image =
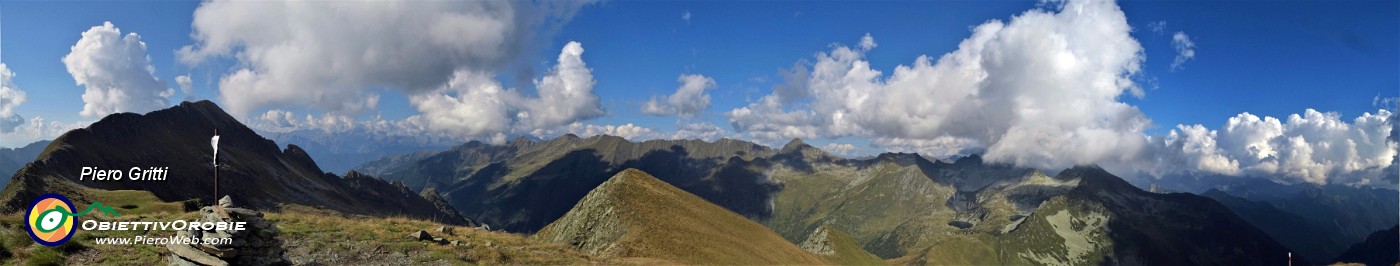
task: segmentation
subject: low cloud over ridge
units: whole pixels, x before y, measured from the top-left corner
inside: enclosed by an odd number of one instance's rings
[[[212,58],[231,57],[239,62],[236,68],[219,79],[220,102],[236,116],[245,117],[267,109],[307,107],[327,112],[326,116],[354,116],[377,109],[380,90],[387,88],[409,96],[414,107],[424,113],[417,120],[438,133],[488,138],[513,132],[517,124],[554,128],[603,114],[592,91],[594,81],[579,57],[583,49],[578,43],[567,44],[554,71],[534,82],[540,97],[505,100],[478,99],[464,100],[459,97],[519,94],[495,81],[497,74],[524,57],[522,52],[536,43],[536,38],[566,22],[588,1],[515,2],[511,1],[423,1],[324,2],[318,1],[247,2],[214,0],[203,3],[195,10],[193,26],[196,43],[176,51],[180,61],[194,66]],[[449,111],[502,105],[535,106],[516,111],[505,108],[472,109],[484,121],[453,119],[469,113],[445,113]],[[325,14],[321,16],[287,16],[291,14]]]
[[[1150,136],[1144,131],[1153,124],[1138,108],[1120,100],[1125,97],[1145,97],[1145,93],[1134,81],[1146,59],[1121,9],[1112,1],[1066,1],[1047,9],[1034,9],[1011,18],[1009,22],[993,20],[974,27],[970,36],[960,43],[957,50],[939,57],[921,56],[887,74],[871,68],[865,56],[877,46],[868,33],[853,47],[838,45],[783,74],[786,82],[775,87],[772,93],[726,114],[734,129],[760,142],[775,143],[791,138],[867,136],[873,144],[889,151],[914,152],[936,157],[983,152],[988,160],[1053,170],[1084,164],[1098,164],[1118,173],[1158,177],[1194,173],[1267,176],[1284,182],[1373,184],[1395,176],[1384,171],[1394,168],[1397,145],[1393,138],[1394,112],[1385,109],[1363,114],[1347,122],[1339,114],[1309,110],[1280,119],[1243,113],[1232,118],[1219,130],[1200,125],[1178,125],[1165,136]],[[1176,34],[1172,70],[1194,57],[1194,44],[1183,34]]]
[[[1008,22],[993,20],[973,28],[971,36],[960,43],[957,50],[939,57],[920,56],[910,65],[901,65],[888,75],[872,68],[864,56],[876,47],[874,39],[867,34],[856,47],[838,46],[815,56],[809,73],[789,75],[807,78],[785,86],[802,90],[798,93],[776,91],[747,106],[729,111],[728,117],[735,129],[762,140],[766,138],[865,136],[884,146],[915,146],[922,153],[935,156],[948,155],[975,148],[985,149],[987,159],[1035,167],[1060,168],[1074,165],[1127,160],[1123,154],[1139,151],[1147,144],[1142,132],[1151,122],[1135,107],[1119,101],[1120,97],[1144,94],[1131,77],[1139,72],[1143,57],[1141,45],[1132,37],[1125,16],[1115,3],[1104,1],[1068,1],[1051,10],[1035,9],[1015,16]]]

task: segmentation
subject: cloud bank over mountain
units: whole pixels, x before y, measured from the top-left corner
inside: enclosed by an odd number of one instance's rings
[[[1361,114],[1348,122],[1336,113],[1324,113],[1308,108],[1301,114],[1292,114],[1283,120],[1272,117],[1261,117],[1248,113],[1243,113],[1231,118],[1216,131],[1200,125],[1179,125],[1165,137],[1154,137],[1151,151],[1143,155],[1143,159],[1152,165],[1138,168],[1157,176],[1191,170],[1218,174],[1267,176],[1289,182],[1363,184],[1382,183],[1387,175],[1386,169],[1393,169],[1394,159],[1397,154],[1397,142],[1389,137],[1394,134],[1394,112],[1383,109]]]
[[[598,125],[593,119],[610,115],[596,91],[599,83],[586,61],[583,42],[564,42],[542,74],[513,82],[500,81],[541,44],[589,2],[361,2],[345,3],[309,2],[205,2],[194,12],[194,44],[176,51],[180,61],[193,66],[215,58],[229,58],[237,63],[217,81],[221,103],[262,130],[285,131],[312,129],[330,133],[357,130],[395,135],[431,135],[503,143],[510,137],[526,135],[544,138],[569,133],[582,135],[611,134],[636,140],[678,138],[741,138],[776,146],[792,138],[833,139],[852,137],[858,143],[830,143],[823,147],[837,154],[862,155],[868,148],[941,157],[978,153],[990,161],[1054,170],[1095,163],[1120,174],[1158,177],[1194,173],[1270,176],[1288,182],[1365,184],[1383,181],[1395,167],[1394,111],[1389,109],[1345,117],[1341,114],[1309,109],[1280,118],[1241,113],[1220,124],[1157,125],[1133,103],[1147,96],[1144,46],[1133,36],[1134,30],[1170,36],[1170,72],[1196,59],[1196,38],[1179,31],[1168,34],[1162,21],[1135,29],[1115,1],[1052,1],[1005,19],[995,19],[973,26],[954,51],[939,55],[923,55],[890,70],[873,69],[868,54],[881,52],[876,36],[868,33],[847,44],[835,44],[782,70],[771,90],[733,105],[725,105],[714,75],[680,74],[675,92],[635,102],[624,111],[676,119],[673,131],[637,120]],[[377,111],[383,93],[403,94],[412,113],[403,119],[362,118]],[[184,75],[175,82],[188,95],[191,81]],[[1149,129],[1167,127],[1168,133],[1154,135]],[[286,16],[291,13],[325,14],[321,16]]]
[[[1119,97],[1144,95],[1131,76],[1137,74],[1144,59],[1141,46],[1133,37],[1125,16],[1115,3],[1104,1],[1069,1],[1050,10],[1036,9],[1017,15],[1008,21],[992,20],[973,28],[971,36],[960,43],[957,50],[938,57],[920,56],[910,65],[901,65],[888,75],[872,68],[865,55],[877,47],[873,37],[864,36],[857,47],[835,46],[830,51],[817,54],[808,73],[793,75],[808,77],[788,86],[802,91],[797,93],[775,92],[755,102],[727,113],[735,129],[761,139],[855,136],[871,137],[883,145],[919,151],[930,156],[948,156],[972,147],[984,147],[988,159],[1038,167],[1061,168],[1075,165],[1127,160],[1122,154],[1138,152],[1148,143],[1142,132],[1151,121],[1135,107],[1119,101]]]
[[[1397,153],[1395,140],[1387,140],[1393,127],[1392,111],[1380,110],[1346,121],[1338,114],[1309,109],[1281,120],[1244,113],[1232,118],[1218,131],[1199,125],[1179,125],[1166,136],[1149,136],[1145,131],[1153,122],[1136,107],[1122,101],[1126,97],[1144,97],[1145,93],[1135,81],[1145,57],[1123,13],[1115,3],[1107,1],[1067,1],[1046,9],[1033,9],[1004,22],[996,19],[977,26],[955,51],[938,57],[920,56],[910,65],[901,65],[888,74],[871,68],[866,56],[877,45],[868,33],[853,47],[838,45],[784,74],[787,82],[758,100],[726,113],[734,129],[757,140],[778,144],[783,139],[856,136],[870,138],[872,143],[889,151],[914,152],[936,157],[983,152],[987,160],[1057,170],[1080,164],[1098,164],[1121,173],[1141,173],[1156,177],[1193,172],[1271,176],[1287,182],[1362,184],[1381,181]],[[1178,54],[1171,64],[1172,71],[1195,57],[1195,44],[1183,33],[1177,32],[1171,41]]]
[[[418,2],[414,1],[334,2],[308,1],[265,2],[207,1],[195,10],[193,26],[196,43],[176,51],[180,61],[194,66],[212,58],[231,57],[239,62],[237,69],[223,76],[218,83],[221,101],[234,115],[246,116],[265,108],[309,106],[337,115],[357,115],[377,108],[380,90],[388,88],[407,95],[423,116],[409,119],[440,133],[490,138],[527,127],[557,127],[604,114],[592,89],[595,82],[581,58],[582,44],[565,45],[553,72],[534,82],[538,97],[527,97],[513,89],[505,88],[494,80],[497,74],[522,57],[522,51],[533,45],[538,33],[552,31],[567,21],[588,1],[550,2],[469,1]]]

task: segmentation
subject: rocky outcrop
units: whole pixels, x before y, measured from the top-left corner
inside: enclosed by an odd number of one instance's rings
[[[201,218],[197,221],[202,223],[225,222],[246,222],[245,230],[207,230],[193,229],[177,232],[177,238],[212,239],[230,239],[230,242],[213,244],[208,243],[182,244],[171,244],[166,247],[171,251],[170,265],[289,265],[282,242],[278,237],[280,231],[277,226],[264,219],[262,213],[248,209],[234,207],[231,197],[226,196],[215,206],[208,206],[200,209]]]
[[[814,254],[819,255],[839,265],[883,265],[887,264],[883,260],[863,249],[861,245],[849,235],[828,225],[824,225],[816,228],[800,246],[802,248]]]
[[[449,217],[450,221],[459,221],[457,222],[446,222],[451,224],[455,224],[473,227],[481,225],[474,220],[460,213],[444,198],[433,188],[427,188],[420,192],[419,196],[432,205],[437,212],[450,215]],[[396,180],[395,181],[398,186],[402,186],[403,182]],[[437,220],[440,222],[445,222],[447,221]]]
[[[824,226],[822,227],[818,227],[800,246],[804,249],[812,253],[825,256],[835,255],[835,250],[829,238],[830,236],[830,231]]]

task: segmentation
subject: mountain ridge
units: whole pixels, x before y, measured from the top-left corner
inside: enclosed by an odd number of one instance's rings
[[[444,182],[438,188],[453,205],[497,228],[528,234],[563,216],[591,190],[624,169],[636,168],[678,188],[766,226],[791,243],[801,243],[822,226],[849,233],[861,248],[881,258],[904,262],[973,264],[1140,263],[1157,260],[1193,264],[1258,264],[1279,262],[1264,254],[1284,254],[1288,250],[1213,200],[1191,194],[1157,194],[1144,191],[1096,166],[1079,166],[1050,176],[1038,170],[982,161],[981,156],[966,156],[952,162],[932,161],[918,154],[884,153],[869,159],[849,159],[831,156],[796,139],[778,150],[742,141],[653,140],[638,143],[611,136],[580,137],[566,135],[555,139],[494,145],[474,142],[416,161],[400,160],[397,166],[379,168],[409,171],[383,174],[386,179],[413,177],[402,173],[440,173]],[[1241,246],[1237,249],[1175,250],[1179,253],[1200,252],[1192,258],[1177,258],[1162,250],[1197,242],[1213,247]],[[943,252],[955,246],[964,252],[987,254],[975,260],[949,260],[958,254]],[[1158,224],[1158,216],[1175,217],[1172,224]],[[1041,246],[1021,245],[1022,239]],[[1136,210],[1143,205],[1157,209]],[[1153,242],[1152,237],[1172,239]]]
[[[0,187],[7,185],[10,178],[22,167],[32,161],[42,153],[52,141],[48,140],[41,140],[16,148],[0,148]]]
[[[435,206],[415,192],[396,189],[381,191],[369,187],[393,187],[387,181],[362,178],[346,179],[323,171],[304,150],[293,144],[279,150],[275,142],[263,138],[208,100],[196,102],[185,102],[172,107],[143,114],[125,113],[112,114],[88,126],[61,134],[33,163],[22,168],[0,194],[0,214],[19,210],[38,194],[58,191],[81,202],[82,187],[109,190],[147,190],[163,201],[187,201],[214,202],[215,169],[212,164],[213,152],[209,139],[217,131],[220,136],[217,186],[220,196],[231,195],[240,200],[240,204],[259,209],[277,209],[279,204],[287,203],[333,209],[351,214],[378,215],[401,215],[458,224],[473,224],[471,220],[456,213],[444,213],[428,207]],[[129,168],[168,167],[166,180],[128,180],[106,181],[81,180],[80,170],[85,167],[125,171]]]
[[[1353,244],[1336,259],[1336,263],[1363,263],[1369,266],[1379,266],[1400,264],[1400,253],[1396,253],[1400,248],[1400,224],[1387,229],[1377,231],[1371,234],[1363,241]]]
[[[765,264],[826,264],[827,262],[787,241],[761,225],[664,182],[640,170],[628,168],[615,175],[592,190],[564,216],[548,225],[532,237],[571,245],[591,254],[608,257],[660,259],[680,264]]]

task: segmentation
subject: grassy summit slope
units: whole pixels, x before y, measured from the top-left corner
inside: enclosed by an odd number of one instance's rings
[[[563,217],[547,226],[533,237],[554,242],[570,244],[592,254],[621,258],[634,257],[658,259],[685,264],[729,264],[742,265],[765,264],[821,264],[828,263],[818,256],[800,248],[759,224],[664,182],[640,170],[627,168],[590,192]]]
[[[266,218],[279,228],[289,262],[298,265],[468,265],[479,264],[572,265],[591,264],[614,265],[625,262],[606,260],[585,254],[569,246],[532,239],[524,235],[458,226],[453,234],[438,233],[435,229],[447,224],[405,217],[377,217],[351,214],[299,205],[282,205],[275,211],[264,212]],[[172,236],[175,231],[111,231],[79,230],[70,241],[55,248],[41,246],[27,237],[22,213],[0,215],[0,265],[167,265],[170,252],[162,245],[96,245],[98,238],[128,238],[140,235],[153,238]],[[165,222],[198,219],[199,212],[185,212],[181,202],[164,202],[148,191],[83,189],[82,198],[98,200],[116,209],[120,216],[98,213],[82,218],[103,221],[136,221]],[[412,238],[408,235],[419,230],[427,230],[449,241],[457,241],[461,245],[442,245]],[[86,208],[85,201],[75,200],[78,208]]]

